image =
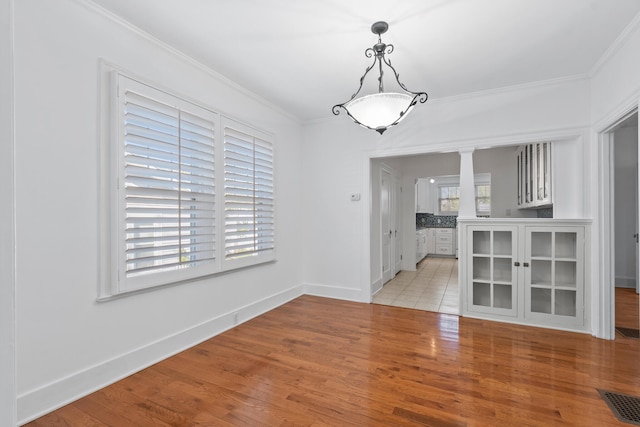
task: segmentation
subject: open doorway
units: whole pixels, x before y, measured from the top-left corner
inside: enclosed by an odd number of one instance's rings
[[[457,257],[458,242],[457,233],[457,209],[442,209],[450,206],[450,201],[443,205],[444,189],[449,199],[458,194],[452,188],[459,189],[460,173],[460,153],[450,151],[387,157],[371,160],[372,199],[371,256],[372,284],[371,302],[450,314],[460,314],[459,261]],[[541,211],[533,209],[520,209],[517,205],[514,186],[517,176],[516,161],[517,145],[501,145],[496,147],[477,149],[473,154],[475,182],[485,190],[476,187],[476,213],[481,216],[496,218],[537,218]],[[387,185],[394,175],[401,184],[401,188],[394,193],[398,196],[395,212],[399,222],[396,254],[404,255],[404,259],[396,260],[396,268],[392,276],[387,274],[392,261],[390,244],[396,236],[391,234],[390,220],[391,202],[391,185]],[[419,189],[421,180],[429,184],[428,191]]]
[[[638,112],[634,111],[627,115],[610,130],[613,152],[613,161],[614,201],[613,205],[614,249],[614,276],[615,320],[616,336],[637,336],[640,325],[638,299],[638,292],[640,284],[638,278],[639,273],[638,234],[639,230],[638,207]]]

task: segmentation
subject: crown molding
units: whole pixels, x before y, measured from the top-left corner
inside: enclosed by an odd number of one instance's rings
[[[640,14],[639,12],[618,36],[605,52],[598,60],[588,73],[588,78],[593,78],[602,68],[624,45],[629,39],[633,35],[640,29]]]
[[[565,141],[585,138],[589,126],[587,122],[576,126],[524,131],[515,133],[501,133],[473,138],[459,138],[435,140],[426,145],[419,145],[393,146],[382,148],[374,148],[363,151],[366,158],[379,158],[429,154],[434,153],[441,153],[458,152],[466,150],[483,149],[510,146],[516,146],[535,142],[548,141]]]
[[[491,89],[438,98],[430,98],[428,99],[434,103],[441,103],[465,100],[512,92],[553,86],[589,80],[589,76],[586,74],[579,74],[575,75],[561,77],[507,86]]]
[[[565,84],[581,82],[581,81],[588,82],[590,77],[586,74],[579,74],[562,77],[532,82],[473,92],[439,98],[429,98],[428,103],[433,104],[448,103],[453,102],[466,101],[489,96],[502,94],[524,90],[528,90],[554,86]],[[320,118],[303,121],[303,125],[313,125],[325,123],[336,116],[328,116]]]

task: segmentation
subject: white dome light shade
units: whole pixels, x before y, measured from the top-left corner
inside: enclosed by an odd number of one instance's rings
[[[400,122],[413,106],[415,97],[408,94],[383,92],[354,99],[344,104],[343,107],[354,120],[365,127],[375,130],[383,130]]]

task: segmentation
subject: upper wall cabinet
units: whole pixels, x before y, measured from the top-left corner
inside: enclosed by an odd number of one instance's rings
[[[551,190],[552,186],[551,165],[551,142],[543,142],[525,145],[518,148],[516,156],[517,170],[517,203],[519,208],[533,208],[548,207],[552,205],[552,195]]]
[[[419,178],[416,184],[416,213],[434,213],[431,190],[432,185],[429,181],[429,179]]]

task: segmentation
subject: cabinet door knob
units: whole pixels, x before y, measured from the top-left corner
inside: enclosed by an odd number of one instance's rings
[[[519,267],[520,266],[520,262],[514,262],[514,266]]]
[[[529,263],[526,262],[524,263],[523,264],[524,267],[529,267]]]

